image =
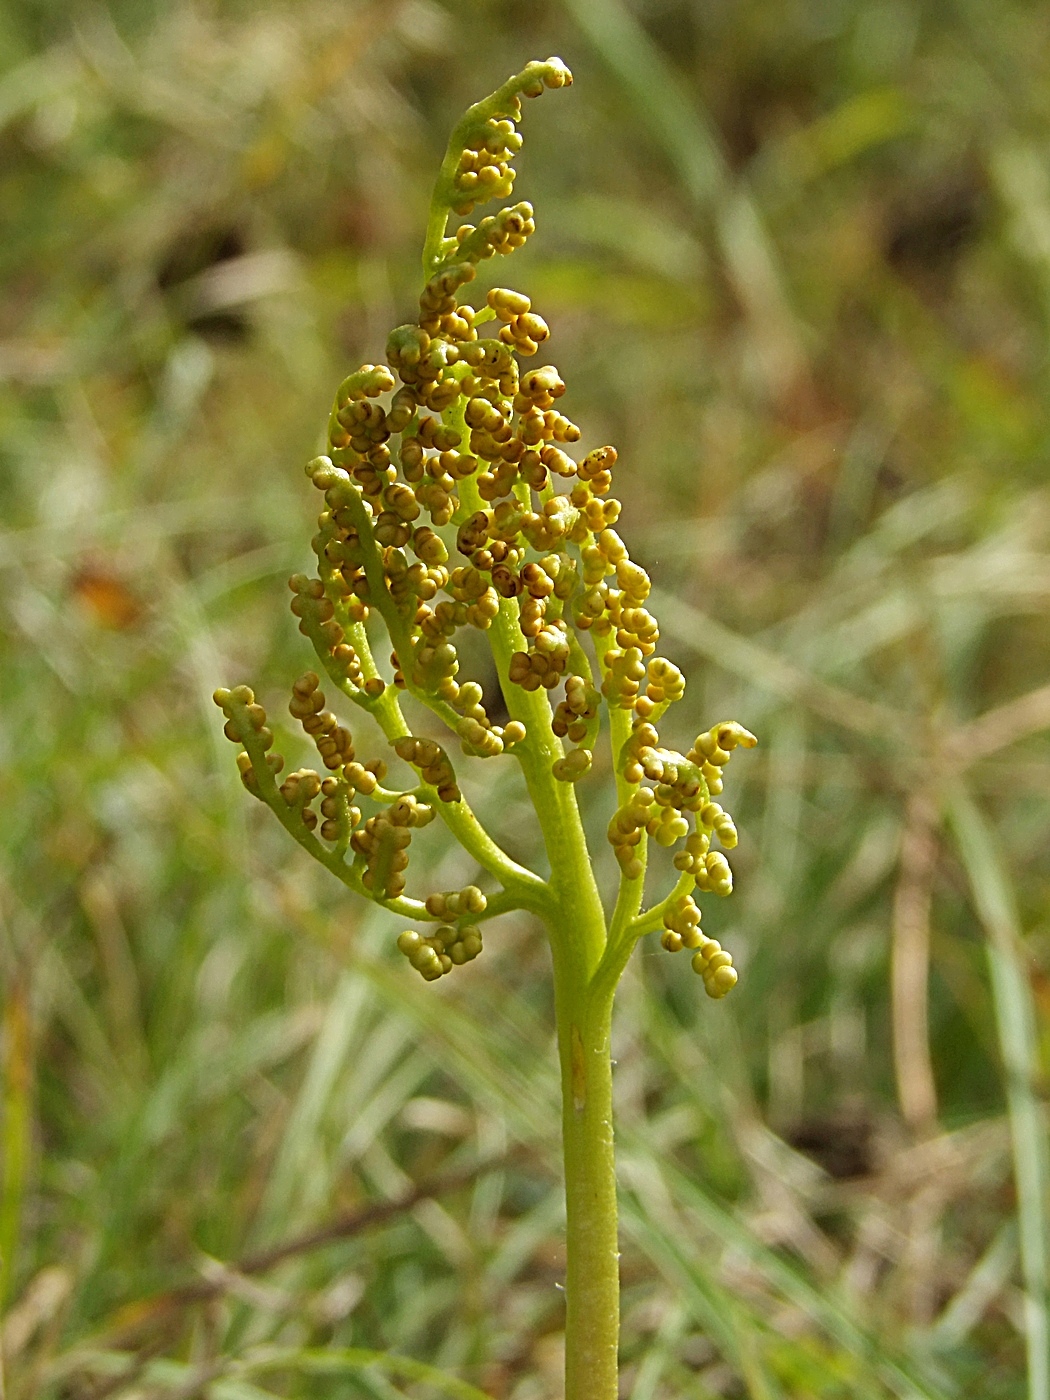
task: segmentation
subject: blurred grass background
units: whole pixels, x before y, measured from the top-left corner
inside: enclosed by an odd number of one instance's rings
[[[0,1236],[8,1397],[155,1397],[471,1393],[369,1360],[360,1348],[411,1356],[508,1400],[560,1394],[558,1119],[546,958],[537,928],[504,920],[479,962],[436,989],[418,982],[392,951],[397,922],[351,903],[242,792],[209,695],[214,685],[252,679],[275,714],[307,657],[287,609],[284,576],[304,564],[316,505],[299,465],[316,450],[336,383],[413,313],[426,200],[449,128],[462,109],[532,57],[564,56],[577,86],[527,107],[518,194],[537,205],[538,233],[525,252],[481,278],[527,289],[545,318],[586,445],[617,443],[625,537],[656,580],[665,649],[691,677],[676,739],[730,714],[761,734],[763,748],[732,765],[726,799],[742,830],[736,896],[706,915],[743,970],[732,999],[710,1005],[682,962],[643,945],[620,996],[617,1051],[624,1253],[624,1397],[1047,1397],[1046,1069],[1049,1025],[1050,531],[1047,327],[1050,299],[1050,9],[1022,0],[738,0],[329,0],[74,4],[8,0],[0,14],[0,932],[3,1137]],[[515,790],[487,792],[524,857],[537,855]],[[434,888],[474,874],[436,838],[427,845]],[[607,816],[598,782],[588,814],[598,835]]]

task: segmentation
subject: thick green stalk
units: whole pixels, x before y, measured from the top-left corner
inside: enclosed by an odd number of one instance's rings
[[[565,1400],[614,1400],[618,1392],[619,1273],[618,1226],[612,1108],[612,1066],[610,1056],[612,995],[594,996],[577,979],[573,970],[555,951],[555,997],[562,1084],[567,1263]]]
[[[616,1184],[613,1145],[610,1033],[614,983],[598,997],[592,993],[593,981],[607,943],[605,918],[572,784],[559,782],[551,775],[552,746],[560,744],[550,731],[550,710],[543,693],[529,694],[508,684],[515,703],[530,711],[538,754],[521,753],[525,774],[551,863],[551,884],[557,916],[546,920],[554,967],[556,1024],[561,1067],[564,1177],[566,1197],[566,1400],[615,1400],[618,1390],[619,1287]],[[493,650],[504,676],[510,651],[521,645],[515,617],[507,607],[492,629]]]
[[[618,1222],[612,1112],[611,1015],[617,978],[604,979],[597,990],[594,980],[607,946],[607,926],[573,784],[556,780],[550,768],[564,749],[552,730],[550,706],[544,691],[528,692],[507,681],[511,654],[525,647],[515,600],[504,599],[488,636],[510,715],[526,724],[527,740],[516,749],[543,835],[551,867],[550,885],[556,914],[545,919],[553,957],[556,1025],[561,1069],[564,1174],[566,1198],[566,1400],[615,1400],[618,1390],[619,1283]],[[461,503],[471,513],[484,505],[470,478],[460,483]],[[462,404],[444,417],[467,436]]]
[[[556,1022],[562,1081],[563,1150],[567,1221],[566,1332],[566,1400],[615,1400],[618,1390],[619,1287],[616,1184],[613,1146],[610,1029],[615,980],[595,996],[594,979],[606,945],[606,924],[572,784],[558,782],[551,774],[552,746],[559,743],[550,732],[550,710],[543,693],[529,694],[507,683],[507,700],[512,713],[536,725],[520,756],[551,863],[551,884],[557,916],[546,919],[554,966]],[[501,676],[505,676],[510,652],[521,646],[516,621],[507,607],[492,628],[492,644]]]

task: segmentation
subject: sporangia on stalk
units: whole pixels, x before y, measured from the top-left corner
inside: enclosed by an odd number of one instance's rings
[[[247,685],[216,691],[246,788],[272,810],[295,839],[350,888],[417,927],[402,930],[396,945],[423,978],[434,981],[483,952],[482,925],[510,909],[529,909],[544,921],[551,941],[563,1073],[568,1214],[567,1396],[611,1398],[615,1393],[617,1306],[616,1230],[607,1027],[616,984],[637,937],[660,929],[668,952],[687,950],[709,996],[723,998],[738,981],[731,954],[702,933],[698,894],[729,895],[733,879],[724,851],[737,845],[736,827],[717,799],[732,752],[757,741],[741,724],[726,720],[701,731],[686,754],[662,746],[657,725],[670,705],[683,701],[685,680],[675,663],[658,655],[659,626],[647,605],[651,583],[617,531],[621,503],[611,495],[617,452],[608,444],[581,449],[582,431],[562,410],[567,385],[553,364],[533,365],[551,332],[525,293],[498,286],[468,301],[480,263],[512,253],[536,231],[531,204],[518,202],[447,234],[448,219],[512,194],[522,100],[572,83],[562,61],[534,62],[468,111],[454,131],[434,190],[423,261],[426,278],[416,319],[390,332],[384,364],[365,364],[340,384],[329,419],[327,452],[307,463],[306,473],[324,499],[312,543],[317,572],[291,578],[292,610],[318,661],[293,684],[289,710],[315,745],[321,765],[286,776],[264,711]],[[551,871],[545,878],[512,860],[477,820],[458,783],[455,753],[521,764]],[[576,802],[575,783],[588,780],[597,743],[611,742],[616,792],[607,834],[621,873],[614,908],[608,915],[599,897]],[[436,816],[453,833],[493,889],[410,893],[411,844]],[[484,707],[482,686],[461,673],[459,641],[467,628],[483,633],[490,643],[509,719],[496,724]],[[667,895],[641,909],[652,842],[671,851],[677,877]],[[369,714],[383,738],[358,754],[358,738],[327,704],[326,689]],[[443,742],[412,731],[403,706],[408,698],[444,725]]]

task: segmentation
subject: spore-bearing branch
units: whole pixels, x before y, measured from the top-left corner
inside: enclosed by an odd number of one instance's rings
[[[574,457],[582,430],[559,410],[567,385],[554,365],[523,369],[551,334],[527,296],[510,288],[491,288],[480,310],[460,299],[484,257],[520,246],[532,223],[523,205],[445,238],[447,217],[511,192],[521,98],[572,82],[563,63],[533,63],[468,112],[453,133],[434,195],[418,318],[390,333],[386,365],[364,365],[340,384],[329,420],[327,453],[308,462],[305,472],[325,499],[312,542],[318,572],[292,576],[292,609],[331,683],[375,719],[398,758],[416,769],[417,781],[404,790],[382,786],[384,760],[358,761],[351,733],[327,707],[317,673],[305,672],[294,685],[289,709],[316,746],[327,776],[304,768],[277,785],[281,765],[261,708],[246,688],[215,693],[227,716],[226,733],[245,747],[239,761],[246,787],[270,806],[295,839],[353,889],[397,912],[433,921],[434,898],[417,902],[404,894],[414,833],[439,816],[481,868],[503,885],[500,907],[527,907],[551,920],[555,902],[546,882],[505,854],[466,804],[447,748],[410,730],[400,707],[406,693],[430,710],[471,757],[517,756],[524,766],[549,851],[566,808],[558,786],[575,784],[591,770],[604,711],[608,718],[618,799],[607,833],[621,872],[619,898],[604,940],[600,980],[618,975],[638,935],[660,925],[667,950],[688,948],[711,996],[724,996],[738,977],[728,954],[700,934],[696,891],[728,895],[733,879],[723,851],[737,843],[734,823],[715,800],[732,749],[756,742],[742,726],[728,721],[700,734],[684,756],[661,746],[656,723],[686,689],[675,664],[656,654],[659,626],[647,606],[651,583],[615,529],[622,507],[610,493],[617,453],[606,444]],[[465,628],[488,634],[514,718],[498,725],[488,716],[479,683],[461,679],[457,636]],[[488,913],[481,893],[434,942],[404,941],[423,976],[477,955],[468,920]],[[640,912],[651,841],[675,851],[679,882],[647,915]],[[392,681],[383,680],[364,625],[375,614],[391,641]],[[496,322],[495,335],[478,334],[485,321]],[[378,810],[363,816],[361,798]]]

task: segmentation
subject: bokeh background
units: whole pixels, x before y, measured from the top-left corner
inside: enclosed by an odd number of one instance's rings
[[[393,950],[397,921],[351,902],[240,788],[210,691],[250,680],[275,716],[307,657],[287,607],[286,574],[305,565],[316,503],[300,465],[317,450],[334,387],[414,311],[426,201],[448,130],[462,109],[532,57],[561,54],[577,83],[527,106],[517,194],[538,207],[529,249],[480,278],[526,289],[545,318],[585,444],[617,443],[624,535],[654,577],[664,645],[691,679],[677,738],[732,714],[763,740],[730,768],[727,801],[742,831],[735,897],[704,914],[743,970],[738,991],[716,1006],[684,963],[648,942],[633,960],[620,998],[616,1053],[622,1191],[625,1397],[1047,1397],[1046,1063],[1050,1002],[1049,494],[1050,9],[1026,0],[203,0],[7,1],[0,10],[0,970],[2,977],[2,1331],[9,1400],[438,1394],[350,1348],[412,1356],[506,1400],[558,1397],[562,1317],[557,1095],[545,944],[527,920],[493,925],[481,960],[437,988],[421,983]],[[487,766],[480,790],[523,857],[539,859],[526,807]],[[428,880],[442,889],[472,874],[430,829]],[[598,779],[580,788],[600,849],[608,790]]]

